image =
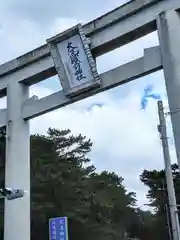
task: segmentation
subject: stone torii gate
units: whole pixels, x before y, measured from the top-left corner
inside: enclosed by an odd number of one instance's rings
[[[48,40],[46,44],[26,54],[4,64],[0,66],[0,97],[7,96],[7,108],[0,111],[0,127],[7,126],[7,139],[5,181],[6,187],[26,189],[29,193],[24,198],[5,202],[5,212],[4,235],[4,240],[12,240],[16,239],[23,240],[30,240],[30,167],[29,120],[36,117],[87,97],[136,79],[164,68],[165,80],[171,113],[177,111],[180,107],[180,54],[179,50],[180,44],[180,0],[132,0],[132,1],[94,20],[83,26],[79,25],[53,38]],[[118,67],[102,74],[98,75],[94,59],[98,56],[137,39],[155,30],[158,30],[160,45],[144,50],[144,56],[134,61]],[[63,88],[63,90],[41,99],[35,97],[29,98],[28,93],[29,86],[57,74],[59,75]],[[171,115],[179,166],[180,166],[180,114]]]

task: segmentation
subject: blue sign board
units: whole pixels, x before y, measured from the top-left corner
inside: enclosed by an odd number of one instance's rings
[[[49,228],[50,240],[68,240],[68,230],[67,217],[57,217],[59,218],[55,218],[49,219]]]

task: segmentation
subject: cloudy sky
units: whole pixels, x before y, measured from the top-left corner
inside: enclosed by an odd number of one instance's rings
[[[140,102],[144,87],[148,84],[154,84],[154,92],[160,93],[167,107],[167,100],[164,82],[163,72],[161,71],[117,88],[87,99],[75,104],[42,116],[32,121],[31,122],[31,133],[45,133],[49,126],[62,129],[66,128],[70,128],[74,134],[81,133],[91,138],[94,143],[91,155],[92,162],[96,166],[98,171],[105,170],[116,172],[124,177],[124,183],[128,190],[136,192],[140,208],[147,202],[145,195],[147,190],[139,180],[139,175],[145,168],[150,170],[155,168],[159,169],[163,167],[163,160],[161,150],[161,146],[156,126],[158,122],[156,102],[150,99],[147,111],[140,110]],[[49,1],[39,0],[8,0],[0,2],[0,63],[3,63],[28,51],[45,43],[46,39],[59,32],[79,22],[84,23],[125,3],[128,0],[114,0],[108,1],[98,0],[76,0],[74,5],[73,1],[53,0]],[[97,62],[99,72],[103,72],[107,70],[142,56],[144,48],[158,45],[158,38],[156,32],[139,40],[98,58]],[[37,94],[40,98],[61,89],[57,76],[31,87],[31,94]],[[104,106],[101,108],[94,107],[90,112],[85,109],[97,102],[101,102]],[[173,145],[173,140],[171,136],[170,142],[171,144],[171,154],[173,161],[176,161]],[[169,134],[172,136],[170,124],[169,125]]]

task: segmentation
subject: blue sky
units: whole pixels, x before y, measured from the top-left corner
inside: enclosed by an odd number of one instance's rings
[[[66,128],[70,128],[74,134],[81,133],[91,138],[94,143],[91,155],[92,162],[96,166],[98,171],[105,170],[114,171],[123,176],[125,185],[129,191],[136,191],[140,207],[147,202],[145,195],[147,189],[143,186],[139,180],[139,175],[145,167],[146,169],[163,168],[163,161],[160,142],[156,126],[158,123],[156,101],[150,100],[146,111],[140,110],[140,102],[144,87],[150,83],[154,85],[154,91],[161,94],[162,98],[165,102],[165,106],[168,107],[163,72],[160,71],[156,73],[108,91],[61,109],[45,115],[31,121],[31,133],[45,133],[49,126],[62,129]],[[55,0],[48,1],[38,0],[7,0],[0,2],[0,37],[1,41],[0,50],[0,63],[7,61],[45,43],[47,38],[79,22],[84,23],[126,2],[126,0],[97,1],[93,0],[76,0],[76,4],[70,5],[69,1]],[[149,47],[158,45],[158,38],[156,32],[103,56],[97,58],[98,70],[100,73],[135,59],[143,55],[143,49]],[[61,88],[59,81],[56,76],[32,87],[31,94],[35,94],[41,97],[51,94]],[[176,160],[175,155],[170,122],[168,119],[169,126],[168,130],[170,136],[172,161]],[[93,108],[90,112],[86,111],[88,107],[97,102],[103,103],[103,108]],[[3,105],[3,99],[0,104]]]

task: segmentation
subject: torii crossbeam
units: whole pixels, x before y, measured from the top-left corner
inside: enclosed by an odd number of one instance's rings
[[[44,45],[28,53],[0,66],[0,97],[7,96],[7,108],[0,111],[0,127],[7,126],[6,171],[5,183],[7,187],[24,189],[29,192],[21,199],[5,202],[5,212],[4,235],[4,240],[30,240],[30,158],[29,129],[29,120],[48,112],[88,97],[98,93],[136,79],[161,69],[164,69],[165,79],[170,108],[171,112],[175,111],[180,108],[180,54],[179,50],[180,42],[180,0],[132,0],[132,1],[102,16],[83,26],[78,26],[51,39]],[[98,56],[137,39],[155,30],[158,30],[160,45],[144,50],[144,56],[140,58],[111,70],[100,75],[97,73],[94,59]],[[63,86],[63,90],[41,99],[29,98],[28,94],[29,86],[52,76],[57,73]],[[82,44],[80,56],[83,58],[81,69],[77,62],[73,65],[72,57],[76,55],[71,48],[66,55],[64,45],[70,38],[73,43]],[[172,122],[178,159],[180,167],[180,115],[175,113],[172,117]],[[67,64],[68,55],[70,57],[72,66],[75,66],[75,72],[74,74]]]

